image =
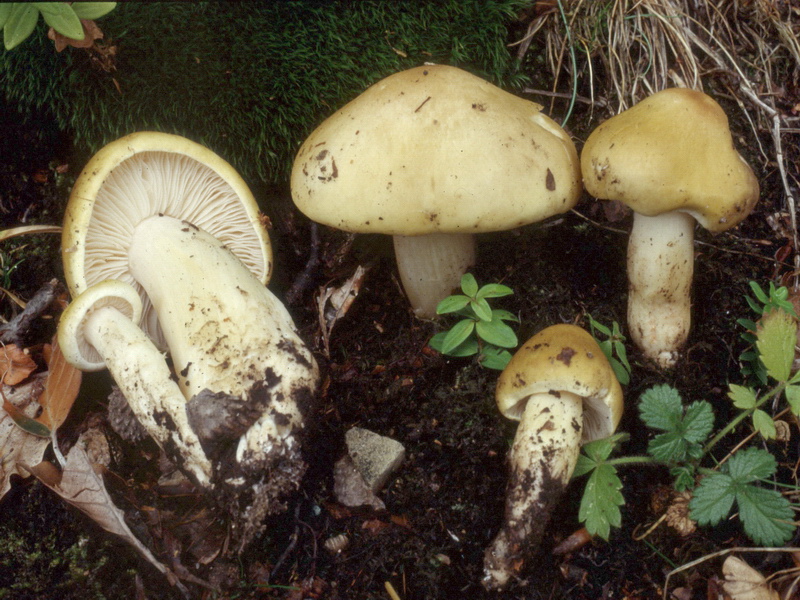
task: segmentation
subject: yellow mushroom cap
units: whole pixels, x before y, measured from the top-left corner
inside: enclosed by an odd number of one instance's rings
[[[614,432],[621,418],[623,409],[623,397],[621,387],[606,357],[592,336],[582,328],[572,325],[561,324],[548,327],[530,338],[514,355],[498,379],[496,390],[496,399],[499,409],[507,418],[519,420],[524,411],[527,399],[532,395],[568,392],[582,397],[584,406],[583,443],[609,436]]]
[[[585,189],[596,198],[622,201],[638,213],[648,216],[679,210],[689,213],[709,231],[720,232],[735,226],[749,214],[759,198],[759,184],[751,169],[734,148],[727,117],[716,101],[702,92],[683,88],[672,88],[656,93],[598,126],[588,138],[581,154],[581,167]]]
[[[164,215],[183,220],[207,232],[222,242],[264,283],[268,282],[272,266],[272,253],[268,235],[261,222],[258,206],[249,188],[231,165],[206,147],[179,136],[155,132],[138,132],[119,139],[105,146],[92,157],[75,182],[65,214],[62,238],[62,256],[67,284],[72,296],[76,297],[93,284],[109,279],[120,280],[136,288],[144,303],[143,327],[152,338],[163,344],[149,300],[128,269],[128,249],[134,228],[149,216]]]
[[[513,95],[459,68],[441,65],[412,68],[382,79],[324,121],[305,141],[297,154],[291,177],[292,196],[298,208],[312,220],[347,231],[411,236],[435,233],[475,233],[504,230],[539,221],[571,209],[581,194],[580,169],[575,145],[559,125],[541,112],[541,106]]]

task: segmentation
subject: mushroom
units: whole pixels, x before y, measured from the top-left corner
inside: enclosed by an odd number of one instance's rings
[[[417,316],[433,319],[437,303],[451,292],[475,260],[474,233],[505,230],[535,222],[569,210],[577,202],[581,189],[577,152],[569,136],[555,122],[540,112],[541,106],[508,93],[459,68],[431,64],[396,73],[376,83],[323,122],[303,143],[294,162],[291,181],[293,201],[310,219],[349,232],[392,234],[400,279]]]
[[[318,366],[298,335],[288,311],[264,285],[271,268],[270,246],[251,192],[230,165],[205,148],[178,136],[146,132],[127,136],[103,148],[88,164],[76,183],[67,210],[62,247],[68,285],[75,299],[97,278],[112,278],[135,286],[145,306],[144,331],[171,354],[176,384],[167,403],[147,393],[137,397],[137,388],[125,393],[132,410],[156,441],[164,440],[161,432],[152,422],[175,431],[181,439],[196,439],[211,466],[208,480],[198,478],[190,467],[195,460],[174,444],[162,444],[167,454],[234,516],[234,534],[243,547],[260,529],[264,516],[283,508],[279,498],[298,486],[305,469],[297,438],[312,401],[318,377]]]
[[[107,280],[93,285],[75,298],[61,315],[58,330],[59,345],[66,360],[81,371],[96,371],[108,368],[136,416],[160,446],[170,449],[172,454],[182,458],[182,466],[199,485],[209,487],[212,474],[211,464],[201,447],[200,440],[188,424],[184,399],[162,354],[137,324],[142,313],[142,302],[136,290],[128,284],[114,280]]]
[[[672,88],[657,93],[601,124],[588,138],[581,154],[581,165],[585,189],[595,197],[622,201],[634,210],[634,220],[628,248],[628,325],[631,337],[646,357],[665,369],[676,365],[680,349],[688,337],[691,319],[691,284],[694,264],[693,243],[695,220],[714,233],[733,228],[750,213],[759,196],[759,185],[751,169],[735,150],[725,113],[711,97],[695,90]]]
[[[500,411],[508,418],[520,421],[509,456],[510,473],[506,494],[503,526],[484,554],[484,586],[488,589],[503,589],[522,568],[525,556],[538,545],[552,510],[572,476],[582,444],[611,435],[621,419],[623,404],[621,388],[607,359],[591,335],[578,326],[561,324],[548,327],[535,335],[518,350],[498,379],[495,397]]]

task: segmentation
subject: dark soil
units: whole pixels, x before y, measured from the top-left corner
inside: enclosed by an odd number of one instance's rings
[[[584,480],[574,480],[552,518],[541,548],[532,554],[520,580],[503,593],[486,593],[481,586],[483,551],[500,527],[506,478],[505,458],[516,427],[497,412],[493,395],[497,374],[468,360],[444,358],[426,346],[440,326],[413,318],[397,281],[389,237],[360,236],[355,239],[321,227],[322,265],[291,309],[304,338],[316,351],[324,375],[318,409],[308,428],[306,450],[309,469],[301,490],[241,558],[221,558],[205,566],[196,563],[186,541],[176,542],[153,524],[153,515],[192,514],[200,500],[192,493],[180,498],[160,496],[153,487],[156,450],[151,446],[132,447],[114,438],[120,459],[106,481],[131,520],[131,527],[161,560],[220,586],[219,594],[187,581],[193,598],[388,598],[385,581],[405,600],[459,598],[660,598],[668,571],[720,549],[749,544],[735,523],[681,537],[663,524],[641,541],[636,540],[663,512],[656,502],[671,479],[665,470],[633,468],[622,470],[625,500],[621,530],[613,530],[610,542],[595,540],[563,556],[553,555],[553,546],[581,527],[577,517]],[[728,415],[727,383],[742,381],[738,356],[745,347],[736,318],[753,316],[744,299],[751,279],[765,284],[788,271],[773,256],[787,243],[767,223],[784,206],[778,174],[757,159],[757,144],[745,122],[733,124],[762,185],[762,198],[754,213],[735,231],[714,237],[698,231],[693,299],[694,326],[681,363],[666,374],[643,363],[634,347],[627,346],[633,369],[622,429],[631,435],[622,453],[643,453],[648,438],[636,414],[637,397],[654,383],[675,385],[686,401],[709,400],[722,424]],[[480,283],[503,282],[516,293],[495,303],[519,315],[521,342],[551,323],[574,322],[588,327],[586,312],[603,323],[625,322],[626,283],[625,258],[629,218],[612,223],[588,196],[574,212],[540,225],[479,237],[479,261],[473,272]],[[117,541],[31,480],[20,481],[3,501],[0,536],[17,544],[15,551],[0,551],[0,589],[19,584],[3,598],[85,597],[176,598],[181,596],[131,549]],[[5,223],[58,222],[67,197],[54,168],[70,159],[57,135],[41,140],[30,132],[9,128],[16,140],[0,175]],[[356,424],[404,443],[407,457],[381,494],[387,510],[348,509],[337,504],[332,491],[332,465],[344,450],[344,433]],[[272,220],[278,267],[272,289],[282,296],[309,259],[310,224],[292,210],[285,190],[256,190],[263,207]],[[329,359],[321,351],[315,295],[319,286],[341,284],[359,264],[371,267],[356,302],[332,331]],[[31,253],[9,277],[8,287],[27,299],[47,280],[60,276],[57,239],[53,236],[23,240]],[[109,379],[99,375],[87,377],[73,415],[60,432],[67,446],[90,419],[103,424]],[[716,558],[679,574],[669,582],[703,597],[720,568]],[[795,447],[774,443],[767,445],[786,469],[797,459]],[[751,565],[771,571],[784,566],[780,555],[753,555]],[[322,543],[344,533],[350,544],[337,555],[326,550]],[[69,162],[73,177],[83,166]],[[29,126],[47,130],[47,120]],[[4,315],[14,312],[5,300]]]

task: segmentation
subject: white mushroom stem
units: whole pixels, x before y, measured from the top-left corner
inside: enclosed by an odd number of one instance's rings
[[[462,275],[475,263],[475,243],[473,234],[456,234],[437,233],[417,236],[393,236],[395,255],[402,284],[416,315],[421,318],[431,319],[436,317],[436,307],[439,302],[452,293],[453,289],[459,286]]]
[[[537,547],[552,510],[570,480],[578,458],[582,434],[582,397],[568,392],[535,393],[528,399],[509,455],[510,473],[506,494],[504,522],[498,534],[485,552],[483,585],[488,589],[503,589],[522,566],[526,549]]]
[[[675,365],[679,356],[679,351],[688,337],[691,320],[691,288],[694,260],[693,245],[695,220],[691,215],[681,212],[673,212],[650,218],[634,212],[634,221],[628,248],[628,271],[629,287],[628,310],[628,325],[631,337],[647,358],[653,361],[663,368],[669,368]]]
[[[134,277],[145,289],[154,307],[170,350],[178,380],[187,401],[204,391],[238,397],[248,406],[262,406],[263,414],[240,439],[235,457],[239,464],[258,468],[264,458],[287,444],[296,452],[292,434],[302,426],[302,411],[297,402],[309,400],[316,384],[317,368],[313,358],[298,336],[289,313],[271,292],[216,238],[190,224],[164,215],[145,219],[135,228],[129,250],[129,266]]]
[[[211,476],[211,467],[198,438],[189,426],[184,408],[185,401],[178,386],[171,378],[171,373],[163,356],[139,327],[117,307],[129,299],[127,289],[138,303],[136,292],[128,285],[116,281],[106,281],[91,287],[75,299],[62,316],[59,325],[59,343],[68,361],[80,368],[95,370],[103,365],[96,360],[102,360],[113,376],[137,418],[172,459],[179,460],[182,466],[201,486],[208,487]],[[96,353],[90,359],[85,356],[87,352]]]

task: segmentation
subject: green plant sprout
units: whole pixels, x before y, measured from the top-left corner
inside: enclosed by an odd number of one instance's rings
[[[729,384],[728,397],[739,412],[712,437],[714,414],[711,404],[705,400],[684,404],[678,391],[669,385],[657,385],[645,391],[640,398],[639,413],[645,425],[658,432],[649,442],[646,456],[609,457],[625,435],[617,435],[585,445],[575,470],[575,476],[589,474],[578,516],[591,534],[607,538],[611,527],[620,525],[620,508],[624,503],[617,467],[633,464],[661,465],[669,468],[677,491],[692,491],[688,515],[700,525],[715,526],[728,516],[735,506],[744,531],[755,543],[766,546],[778,546],[791,539],[795,530],[793,509],[788,500],[774,487],[778,484],[772,481],[777,468],[775,457],[763,448],[753,446],[734,449],[727,457],[719,461],[711,454],[712,448],[744,421],[749,420],[754,431],[765,439],[773,439],[777,435],[773,419],[763,408],[784,399],[794,416],[800,416],[800,370],[792,374],[798,321],[783,307],[773,305],[764,309],[763,315],[755,327],[755,347],[767,375],[775,383],[765,389]],[[703,466],[711,461],[715,468]]]
[[[102,17],[115,8],[117,2],[19,2],[0,4],[0,27],[3,31],[4,45],[6,50],[11,50],[27,39],[35,28],[41,13],[47,25],[51,26],[54,30],[68,38],[76,40],[83,40],[85,35],[81,19],[93,20]]]
[[[773,282],[769,282],[769,288],[766,292],[756,282],[750,281],[749,285],[756,299],[746,296],[744,297],[752,311],[760,317],[765,313],[775,309],[784,311],[796,318],[798,317],[792,304],[788,299],[789,289],[783,286],[776,288]],[[750,346],[740,355],[739,359],[742,363],[742,374],[746,377],[755,376],[762,385],[767,385],[768,381],[766,371],[755,348],[756,338],[756,324],[752,319],[740,318],[736,322],[747,330],[741,336]]]
[[[437,314],[453,314],[463,317],[448,331],[435,334],[429,342],[430,347],[448,356],[463,357],[478,355],[478,362],[485,367],[502,371],[511,359],[511,353],[507,350],[518,345],[516,333],[504,321],[518,321],[517,317],[508,311],[499,309],[492,309],[487,299],[513,295],[511,288],[500,284],[488,284],[480,287],[472,274],[467,273],[461,277],[461,294],[451,295],[439,302],[436,310]]]
[[[627,352],[624,343],[627,339],[621,333],[620,325],[614,320],[610,328],[595,320],[591,315],[587,313],[587,317],[589,321],[592,336],[598,344],[608,360],[617,378],[622,385],[627,385],[630,381],[630,376],[631,368],[627,356]],[[597,334],[602,334],[608,338],[604,340],[600,340]]]

